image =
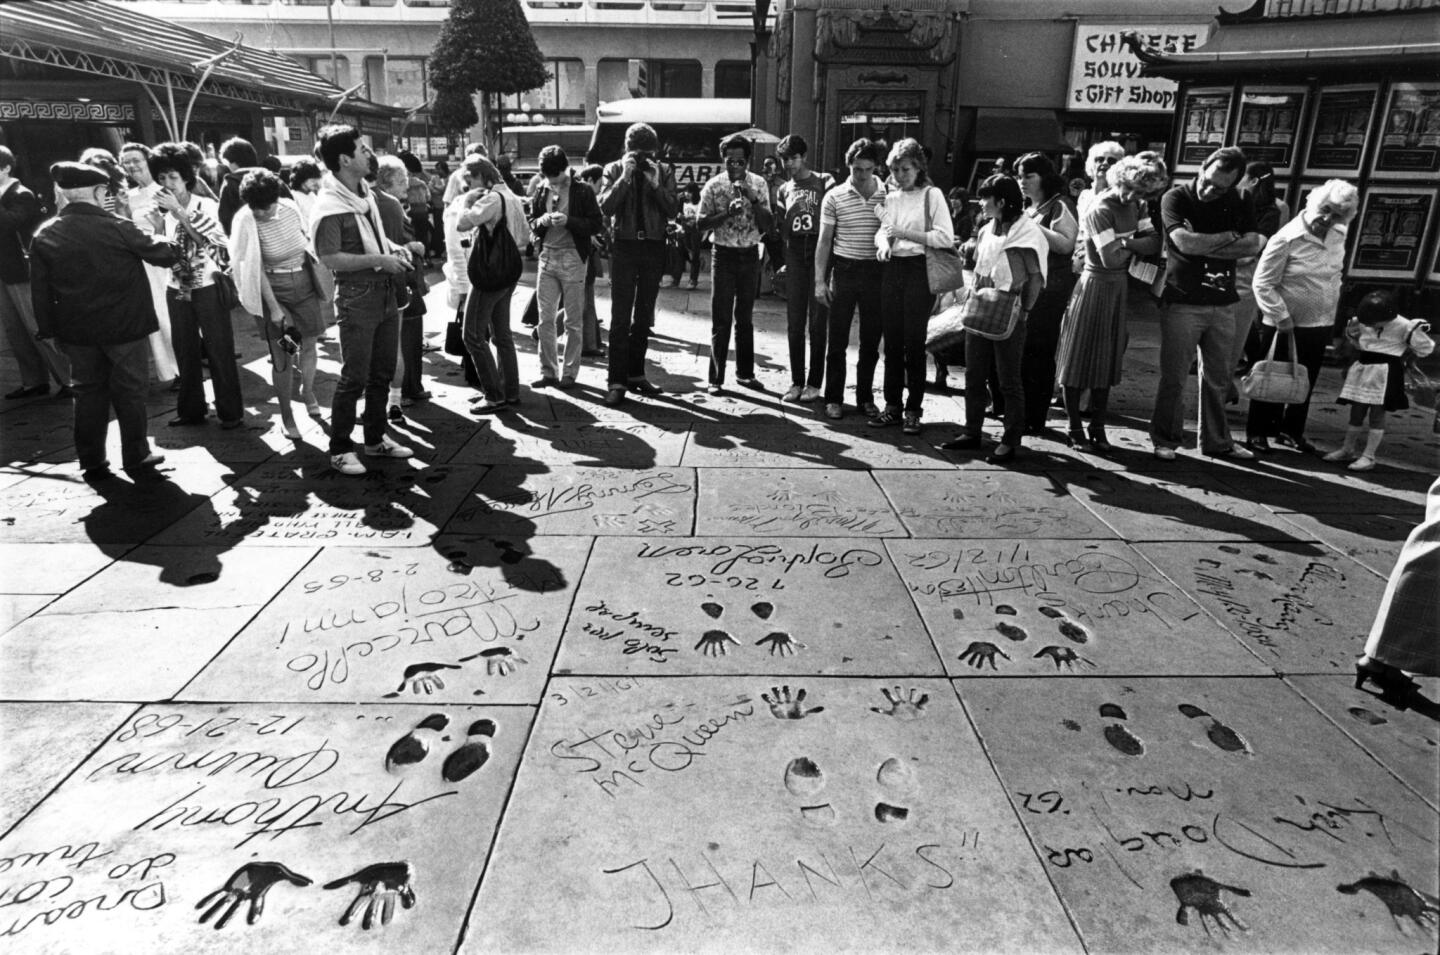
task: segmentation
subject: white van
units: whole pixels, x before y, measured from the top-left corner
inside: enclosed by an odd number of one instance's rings
[[[624,153],[624,133],[631,124],[642,122],[656,129],[662,158],[674,166],[678,185],[695,184],[699,186],[724,170],[718,144],[728,135],[752,127],[750,99],[696,98],[640,98],[610,102],[599,106],[593,136],[586,157],[589,162],[605,164],[620,159]]]

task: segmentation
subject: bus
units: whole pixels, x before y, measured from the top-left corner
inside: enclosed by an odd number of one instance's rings
[[[539,152],[548,145],[557,145],[563,148],[569,159],[572,170],[577,171],[585,165],[585,155],[591,141],[593,129],[592,125],[543,125],[502,126],[500,152],[509,156],[512,164],[512,172],[523,185],[527,184],[539,169]]]
[[[631,124],[643,122],[653,127],[658,135],[661,157],[674,166],[678,185],[702,184],[724,170],[718,144],[725,136],[752,127],[750,99],[700,98],[638,98],[602,104],[596,109],[597,120],[586,157],[589,162],[605,164],[620,159],[624,153],[624,133]]]

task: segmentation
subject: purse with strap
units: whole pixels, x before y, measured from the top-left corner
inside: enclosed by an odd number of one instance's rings
[[[473,288],[480,291],[501,291],[515,285],[524,270],[519,251],[506,222],[506,203],[503,196],[497,196],[500,201],[500,217],[490,230],[483,227],[476,229],[468,266],[468,277]]]
[[[962,306],[961,322],[966,331],[991,340],[1007,340],[1013,332],[1022,312],[1019,294],[997,288],[989,276],[977,278],[976,286]]]
[[[926,244],[925,251],[927,282],[931,295],[938,295],[964,287],[965,283],[962,260],[955,248],[937,248]],[[925,201],[925,230],[927,235],[932,226],[932,217],[929,197],[931,193],[939,194],[939,190],[932,187],[927,190]]]
[[[1285,332],[1292,360],[1280,361],[1275,359],[1276,349],[1280,336],[1279,332],[1273,337],[1265,359],[1255,363],[1247,375],[1240,381],[1240,392],[1250,400],[1279,404],[1303,404],[1310,394],[1310,383],[1307,370],[1293,357],[1297,354],[1294,334],[1292,330]]]

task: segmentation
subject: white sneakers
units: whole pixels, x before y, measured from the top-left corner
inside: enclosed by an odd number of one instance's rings
[[[397,444],[387,437],[382,437],[381,441],[375,444],[364,444],[364,452],[367,456],[378,457],[384,457],[396,459],[404,459],[412,457],[414,453],[410,448]]]
[[[330,461],[332,468],[345,475],[355,476],[364,474],[367,470],[354,451],[330,455]]]
[[[385,437],[379,443],[363,445],[364,452],[367,456],[397,459],[408,459],[414,455],[414,451]],[[332,468],[345,475],[356,476],[366,473],[367,469],[353,450],[329,456]]]

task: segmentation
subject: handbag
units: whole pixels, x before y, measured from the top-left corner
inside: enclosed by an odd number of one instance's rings
[[[931,316],[927,324],[925,349],[932,354],[947,352],[957,346],[963,344],[966,330],[963,323],[964,306],[969,297],[969,290],[963,287],[954,293],[955,300]]]
[[[977,280],[977,286],[965,301],[961,311],[961,323],[966,331],[991,340],[1007,340],[1013,332],[1021,314],[1019,295],[994,287],[988,276]]]
[[[522,273],[523,267],[519,251],[506,223],[506,205],[504,198],[500,196],[500,217],[491,229],[478,228],[474,238],[467,270],[472,287],[480,291],[501,291],[515,285]]]
[[[935,248],[926,244],[925,251],[927,283],[931,295],[937,295],[962,288],[965,284],[963,265],[956,248]],[[929,199],[929,192],[939,193],[939,189],[932,189],[927,192],[925,207],[925,232],[930,232],[932,225],[932,218]]]
[[[1440,392],[1440,386],[1423,371],[1417,363],[1416,359],[1412,357],[1404,364],[1404,390],[1413,405],[1424,408],[1436,408],[1440,412],[1440,402],[1437,402],[1437,392]]]
[[[444,346],[444,353],[454,356],[462,357],[468,354],[463,341],[463,323],[458,318],[447,322]]]
[[[1298,362],[1293,360],[1296,350],[1294,331],[1286,331],[1291,360],[1279,361],[1275,359],[1276,349],[1280,336],[1278,332],[1272,339],[1266,357],[1252,366],[1248,374],[1241,379],[1240,390],[1243,395],[1252,400],[1278,404],[1303,404],[1310,394],[1310,383],[1307,370]]]

